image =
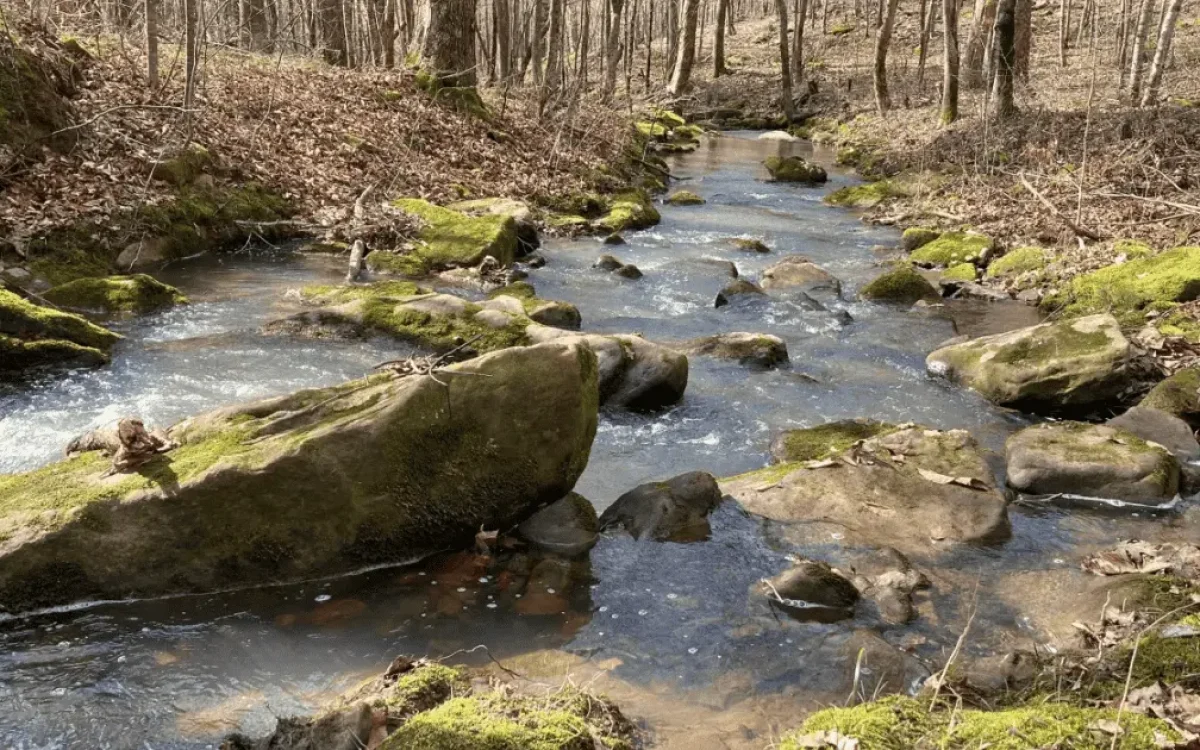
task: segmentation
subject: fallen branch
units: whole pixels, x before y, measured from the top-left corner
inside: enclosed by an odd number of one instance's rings
[[[1022,172],[1018,177],[1023,186],[1069,228],[1078,236],[1085,237],[1094,241],[1103,241],[1106,237],[1092,230],[1080,226],[1067,217],[1047,198],[1032,185]]]
[[[1180,203],[1166,200],[1131,194],[1117,193],[1100,193],[1096,195],[1101,197],[1134,200],[1174,208],[1183,212],[1188,215],[1200,215],[1200,206]]]

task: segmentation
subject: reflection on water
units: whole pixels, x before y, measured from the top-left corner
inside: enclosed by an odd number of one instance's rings
[[[507,551],[496,558],[451,553],[418,565],[287,586],[105,606],[0,622],[0,745],[17,747],[200,748],[232,729],[260,735],[281,715],[309,711],[401,653],[427,654],[484,666],[494,657],[527,676],[553,681],[569,678],[605,691],[650,728],[659,747],[763,747],[808,709],[846,700],[858,651],[868,654],[863,673],[886,689],[905,689],[950,651],[972,608],[978,609],[969,650],[1023,646],[1065,630],[1092,606],[1095,583],[1077,570],[1080,555],[1123,536],[1183,540],[1198,511],[1192,504],[1165,516],[1013,506],[1013,538],[1000,548],[953,548],[912,562],[934,585],[915,600],[917,619],[905,626],[884,626],[863,612],[841,623],[799,622],[749,594],[759,579],[784,571],[791,553],[856,570],[873,551],[847,546],[836,527],[767,523],[726,502],[712,517],[712,538],[691,544],[637,542],[625,536],[604,537],[583,564]],[[539,295],[578,304],[587,330],[640,333],[656,341],[675,342],[723,331],[767,331],[786,339],[793,363],[777,371],[752,371],[729,362],[693,356],[685,401],[658,415],[604,414],[580,491],[602,509],[636,484],[699,469],[727,475],[762,466],[775,431],[857,416],[968,429],[994,451],[1024,419],[925,377],[925,353],[956,333],[988,333],[1035,322],[1028,308],[965,302],[933,310],[906,311],[854,301],[856,289],[879,272],[875,245],[896,243],[897,233],[820,205],[821,195],[849,181],[834,171],[830,185],[817,189],[762,182],[759,161],[771,152],[804,147],[727,137],[713,139],[676,163],[676,173],[707,205],[663,210],[663,222],[613,249],[592,238],[547,241],[548,266],[532,273]],[[0,472],[32,467],[53,459],[75,433],[132,412],[158,425],[218,405],[358,376],[397,351],[395,343],[300,342],[259,336],[258,325],[286,311],[282,290],[316,279],[337,280],[338,264],[269,257],[183,266],[166,278],[191,294],[196,304],[129,324],[111,368],[68,375],[0,398]],[[802,253],[843,279],[846,299],[822,299],[822,311],[783,291],[755,304],[713,308],[730,260],[750,280],[788,253]],[[639,266],[646,276],[632,283],[589,268],[603,251]],[[774,250],[766,256],[739,252],[732,237],[758,237]]]

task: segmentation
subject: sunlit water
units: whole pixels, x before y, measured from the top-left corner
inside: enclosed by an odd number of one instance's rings
[[[763,747],[802,710],[845,698],[845,678],[854,667],[843,646],[862,622],[802,623],[779,616],[747,596],[753,583],[786,567],[789,552],[851,565],[864,550],[849,548],[829,533],[765,522],[728,503],[714,513],[712,539],[694,544],[638,543],[622,535],[603,539],[586,562],[570,566],[521,558],[502,568],[468,554],[449,555],[417,565],[294,585],[94,607],[0,622],[0,747],[209,748],[226,732],[266,733],[278,715],[306,712],[403,651],[486,665],[481,643],[499,660],[561,680],[563,666],[545,654],[569,654],[665,747]],[[766,300],[714,309],[713,298],[728,279],[713,259],[731,261],[751,280],[787,253],[802,253],[843,279],[845,301],[878,271],[876,245],[895,245],[897,234],[820,204],[821,195],[850,181],[838,173],[821,189],[765,183],[758,163],[772,152],[800,147],[733,137],[713,139],[673,166],[683,185],[707,198],[707,206],[663,209],[663,223],[612,248],[593,238],[546,243],[547,266],[531,276],[541,296],[578,304],[587,330],[638,333],[665,344],[723,331],[769,332],[786,338],[793,362],[789,368],[759,373],[728,362],[693,356],[688,392],[682,404],[656,415],[604,414],[580,491],[602,509],[635,484],[699,468],[724,476],[764,465],[770,437],[780,429],[857,416],[968,429],[993,451],[1024,421],[967,392],[927,378],[924,355],[957,331],[946,315],[823,298],[827,311],[810,311],[795,294],[774,293]],[[75,434],[133,412],[159,425],[214,406],[357,377],[405,349],[391,342],[313,342],[261,336],[258,326],[289,311],[283,291],[313,280],[336,281],[342,270],[328,260],[269,255],[206,261],[163,274],[193,297],[192,305],[128,324],[110,367],[50,379],[0,397],[0,471],[19,471],[49,462]],[[1030,645],[1055,628],[1042,611],[1088,584],[1077,568],[1080,553],[1124,536],[1185,539],[1191,507],[1160,517],[1013,506],[1013,540],[997,548],[960,548],[941,557],[914,561],[934,582],[915,623],[882,633],[933,664],[952,648],[973,604],[979,609],[970,650]],[[977,332],[1034,322],[1028,310],[963,308],[959,326]],[[645,278],[629,282],[590,268],[604,251],[640,266]],[[747,255],[727,240],[755,236],[774,249],[768,256]]]

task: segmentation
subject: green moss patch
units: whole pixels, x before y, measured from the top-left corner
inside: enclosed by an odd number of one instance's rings
[[[810,428],[791,430],[781,434],[772,445],[772,452],[775,458],[781,462],[799,462],[820,460],[840,454],[851,447],[856,442],[892,432],[897,429],[895,425],[887,423],[864,419],[862,420],[846,420],[829,423]]]
[[[941,276],[942,280],[953,282],[972,282],[976,280],[978,271],[975,265],[971,263],[959,263],[949,267]]]
[[[13,338],[31,341],[57,339],[104,351],[109,350],[121,337],[76,315],[33,304],[6,290],[0,289],[0,332]]]
[[[923,299],[941,298],[936,289],[920,273],[910,266],[902,265],[877,277],[860,290],[860,296],[865,300],[911,304]]]
[[[911,227],[903,231],[901,244],[903,249],[907,252],[911,252],[933,241],[939,237],[941,233],[937,230],[923,227]]]
[[[824,199],[827,204],[835,206],[851,208],[871,208],[891,198],[907,194],[891,180],[882,180],[876,182],[844,187],[831,193]]]
[[[1053,747],[1062,750],[1152,750],[1160,746],[1156,741],[1157,734],[1178,741],[1179,735],[1165,722],[1126,711],[1119,716],[1116,709],[1081,708],[1062,703],[1033,704],[999,711],[929,709],[929,702],[903,697],[894,697],[853,707],[822,710],[809,717],[798,731],[786,737],[780,745],[781,750],[798,750],[804,746],[798,739],[806,734],[832,730],[859,740],[861,750],[909,750],[920,747],[935,747],[950,750],[1024,750]],[[1122,732],[1116,738],[1100,729],[1098,722],[1118,722]]]
[[[658,223],[661,218],[659,212],[654,207],[645,191],[636,190],[617,194],[607,201],[608,206],[607,213],[594,223],[594,227],[609,233],[645,228]]]
[[[401,199],[393,202],[394,206],[419,218],[425,224],[419,235],[421,245],[413,252],[429,267],[435,269],[476,266],[489,254],[505,266],[513,263],[517,249],[517,229],[515,221],[509,216],[489,214],[471,216],[418,199]],[[379,270],[390,270],[376,266],[378,252],[367,257],[368,265]]]
[[[1097,312],[1112,312],[1124,325],[1142,322],[1144,309],[1193,300],[1200,296],[1200,247],[1181,247],[1150,257],[1137,259],[1076,276],[1062,290],[1045,298],[1041,303],[1043,308],[1067,316],[1085,315]]]
[[[1156,385],[1143,399],[1139,405],[1156,409],[1185,418],[1200,416],[1200,367],[1191,367],[1179,371]]]
[[[666,203],[678,206],[688,206],[701,205],[705,203],[705,199],[692,191],[684,190],[677,190],[666,199]]]
[[[988,278],[998,278],[1019,275],[1025,273],[1039,271],[1045,268],[1049,261],[1049,254],[1040,247],[1028,246],[1014,249],[993,261],[988,265],[986,274]]]
[[[795,182],[811,184],[820,184],[826,182],[827,178],[826,172],[822,167],[810,163],[798,156],[770,156],[763,163],[773,180],[783,182]]]
[[[962,263],[980,264],[993,243],[991,238],[981,234],[960,232],[945,232],[936,239],[920,247],[910,255],[910,260],[917,265],[946,267]]]
[[[306,301],[324,304],[341,304],[361,299],[393,298],[394,299],[405,298],[427,293],[429,291],[409,281],[381,281],[366,285],[307,285],[300,290],[301,298]]]
[[[129,276],[115,276],[99,278],[83,278],[52,288],[44,294],[45,299],[61,307],[110,314],[126,313],[131,314],[144,314],[187,302],[187,298],[175,288],[144,274]]]

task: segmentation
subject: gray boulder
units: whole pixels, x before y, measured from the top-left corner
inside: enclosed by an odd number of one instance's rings
[[[680,475],[666,481],[643,484],[620,496],[600,517],[601,530],[622,528],[637,539],[651,538],[660,541],[692,541],[706,539],[710,532],[707,516],[721,503],[722,495],[716,480],[710,473],[696,471]]]
[[[765,298],[765,293],[759,286],[748,280],[739,277],[726,285],[716,296],[714,306],[718,308],[726,306],[738,301],[751,298]]]
[[[763,272],[762,289],[797,289],[809,292],[825,292],[836,296],[841,294],[841,282],[827,271],[802,255],[791,255],[784,258]]]
[[[586,554],[597,542],[599,529],[597,516],[593,506],[587,499],[575,493],[571,494],[539,510],[520,524],[516,530],[521,537],[543,551],[570,558]]]
[[[683,350],[689,354],[711,356],[723,359],[735,360],[744,365],[761,368],[768,368],[787,363],[789,359],[786,341],[774,335],[739,332],[735,332],[698,338],[685,344]]]
[[[1135,406],[1106,423],[1111,426],[1127,431],[1146,441],[1160,445],[1170,451],[1182,462],[1200,460],[1200,446],[1190,426],[1182,419],[1172,414],[1147,406]]]

